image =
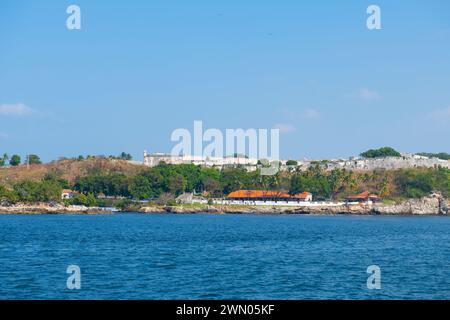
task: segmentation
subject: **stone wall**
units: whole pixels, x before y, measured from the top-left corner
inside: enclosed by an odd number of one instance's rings
[[[326,169],[331,170],[335,169],[358,170],[368,170],[368,171],[376,169],[398,169],[405,168],[424,167],[428,168],[439,167],[450,168],[450,160],[444,160],[436,158],[430,158],[408,154],[403,154],[402,157],[388,157],[368,159],[360,158],[356,158],[342,159],[322,161],[323,165],[326,165]],[[306,170],[311,165],[313,161],[299,161],[298,163],[301,169]]]

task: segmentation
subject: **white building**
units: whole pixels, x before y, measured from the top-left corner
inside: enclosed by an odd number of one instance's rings
[[[254,158],[238,157],[240,156],[234,157],[231,156],[227,157],[209,157],[186,155],[182,155],[178,156],[169,154],[159,153],[150,154],[146,151],[144,151],[144,165],[151,167],[157,166],[159,163],[164,162],[168,164],[192,164],[210,167],[216,166],[220,167],[227,166],[234,166],[239,165],[256,167],[258,163],[258,159]]]
[[[345,159],[319,160],[298,160],[296,165],[286,165],[286,160],[280,160],[281,165],[279,169],[283,171],[287,170],[291,171],[300,170],[300,171],[307,170],[311,165],[319,163],[326,170],[340,169],[353,170],[369,171],[377,169],[394,169],[424,167],[428,168],[439,167],[450,168],[450,160],[444,160],[436,158],[430,158],[418,155],[406,153],[402,153],[400,157],[384,157],[368,159],[360,157],[352,157]],[[218,167],[243,165],[249,171],[256,170],[259,160],[255,158],[237,157],[230,156],[226,157],[207,157],[186,155],[178,156],[174,156],[170,154],[158,153],[150,154],[144,150],[144,164],[151,167],[156,166],[161,162],[169,164],[187,164],[191,163],[197,165],[212,167]]]
[[[78,195],[78,192],[70,189],[63,189],[61,193],[61,199],[72,199],[77,193]]]

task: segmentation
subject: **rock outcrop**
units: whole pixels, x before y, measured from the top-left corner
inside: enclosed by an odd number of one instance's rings
[[[111,213],[111,211],[106,210],[96,207],[89,207],[77,205],[65,206],[61,204],[38,203],[34,204],[17,204],[4,206],[0,206],[0,214],[44,214],[77,213],[93,214],[100,213]]]
[[[433,215],[446,214],[448,213],[448,209],[446,201],[439,193],[434,193],[429,196],[418,199],[411,199],[407,200],[400,204],[396,205],[378,205],[374,206],[373,211],[376,214],[384,214],[399,215],[403,214],[420,215]]]
[[[450,202],[448,201],[442,197],[440,198],[439,199],[439,206],[440,214],[444,214],[445,215],[450,214]]]
[[[216,213],[245,214],[372,214],[370,206],[361,204],[361,205],[322,206],[318,205],[312,206],[290,207],[274,206],[229,205],[209,205],[193,207],[185,206],[167,206],[165,207],[149,206],[142,207],[138,212],[147,213],[177,213],[181,214],[192,213]]]

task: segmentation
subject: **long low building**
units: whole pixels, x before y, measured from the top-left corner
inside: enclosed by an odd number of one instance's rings
[[[334,169],[339,169],[369,171],[377,169],[384,169],[389,170],[407,168],[436,168],[441,167],[446,168],[450,168],[450,160],[444,160],[436,158],[406,153],[402,153],[400,157],[388,157],[372,158],[368,159],[360,157],[351,157],[347,159],[317,160],[296,160],[291,164],[286,160],[279,160],[281,171],[292,171],[296,170],[305,171],[312,165],[320,164],[324,170],[330,171]],[[248,158],[244,156],[208,157],[189,155],[174,155],[163,153],[150,153],[144,151],[143,159],[143,164],[150,167],[156,166],[162,162],[169,164],[193,164],[203,166],[212,167],[243,166],[249,171],[253,171],[257,169],[258,165],[258,159],[254,158]]]
[[[144,150],[144,165],[151,167],[156,166],[162,162],[169,164],[191,164],[210,167],[236,166],[238,165],[255,167],[255,169],[259,159],[235,156],[219,157],[206,157],[190,155],[182,155],[178,156],[174,155],[161,153],[157,153],[151,154]]]
[[[246,202],[247,201],[264,201],[279,202],[312,202],[312,194],[308,192],[304,192],[292,195],[282,191],[260,190],[239,190],[230,193],[225,200]]]

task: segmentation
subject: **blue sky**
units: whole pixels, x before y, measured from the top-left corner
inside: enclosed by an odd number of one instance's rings
[[[4,1],[0,2],[0,153],[37,153],[46,161],[60,157],[93,154],[115,154],[126,151],[141,160],[143,150],[169,152],[174,144],[169,137],[175,128],[193,129],[193,120],[202,120],[204,128],[281,128],[281,158],[326,158],[355,155],[366,149],[388,145],[403,151],[450,151],[450,1],[445,1],[97,1]],[[368,30],[366,9],[372,3],[381,7],[382,30]],[[81,30],[68,30],[66,9],[71,3],[81,7]]]

